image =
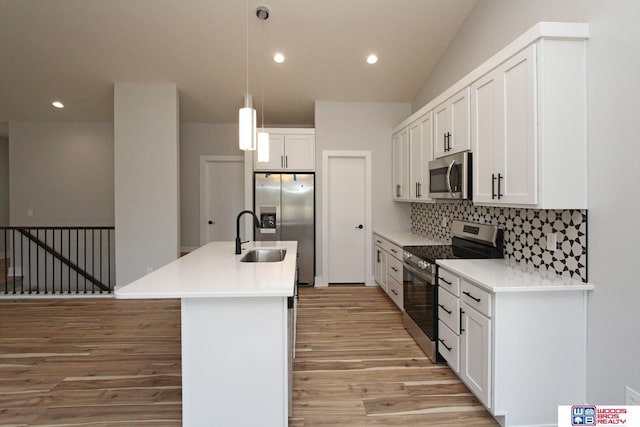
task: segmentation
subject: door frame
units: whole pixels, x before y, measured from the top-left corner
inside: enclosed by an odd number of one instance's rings
[[[200,224],[199,228],[200,240],[200,247],[208,242],[206,222],[207,222],[207,202],[208,192],[207,165],[210,163],[222,163],[235,162],[244,164],[245,157],[240,155],[236,156],[200,155]]]
[[[329,196],[329,184],[328,169],[329,163],[332,158],[360,158],[365,160],[365,204],[364,208],[365,212],[364,226],[365,238],[365,252],[364,279],[366,285],[374,285],[372,267],[372,182],[371,159],[372,155],[371,151],[339,151],[322,151],[322,215],[322,276],[318,277],[316,281],[316,286],[328,286],[329,268],[329,219],[329,208],[328,204]]]

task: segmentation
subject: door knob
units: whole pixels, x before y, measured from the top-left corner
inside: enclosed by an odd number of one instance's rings
[[[363,225],[362,224],[358,224],[360,225],[356,226],[357,229],[363,229]]]
[[[208,223],[210,225],[215,224],[215,222],[211,220],[209,220]]]

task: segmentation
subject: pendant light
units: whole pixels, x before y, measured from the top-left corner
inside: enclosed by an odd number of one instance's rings
[[[246,2],[246,67],[246,93],[244,99],[244,107],[239,109],[239,148],[242,150],[256,150],[256,112],[252,105],[252,98],[249,92],[249,16],[248,12],[249,8],[248,0]]]
[[[261,131],[257,133],[257,162],[262,163],[269,163],[269,133],[265,132],[264,125],[264,61],[262,61],[261,82]],[[259,6],[256,11],[256,15],[261,21],[261,53],[264,53],[264,22],[269,16],[269,10],[264,6]]]

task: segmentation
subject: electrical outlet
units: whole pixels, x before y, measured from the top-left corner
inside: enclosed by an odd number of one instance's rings
[[[448,218],[446,217],[442,217],[442,221],[441,223],[442,227],[447,227],[448,223]]]
[[[640,405],[640,393],[632,389],[628,386],[626,386],[626,399],[625,404],[628,405]]]
[[[547,250],[552,252],[556,250],[557,248],[557,234],[553,233],[550,233],[546,235]]]
[[[28,208],[27,211],[27,216],[29,217],[33,217],[34,215],[34,213],[33,208]]]

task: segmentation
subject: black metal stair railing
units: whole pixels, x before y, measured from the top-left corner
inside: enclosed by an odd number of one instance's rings
[[[0,294],[42,294],[46,295],[112,293],[115,281],[114,242],[114,227],[0,227],[0,259],[4,266],[0,280]]]

